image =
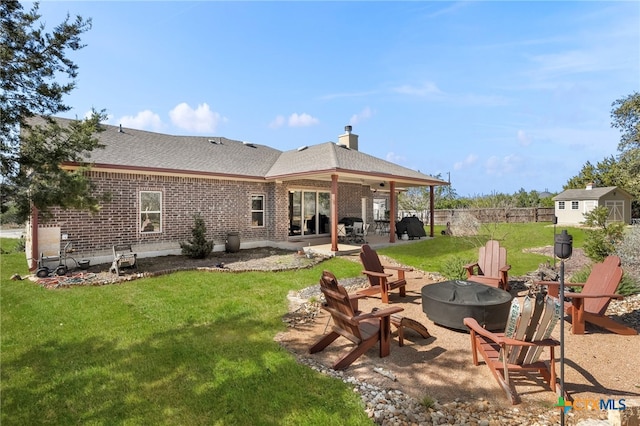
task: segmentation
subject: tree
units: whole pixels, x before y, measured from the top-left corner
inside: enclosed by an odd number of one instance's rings
[[[423,212],[429,210],[430,197],[429,188],[423,187],[411,187],[405,192],[399,194],[398,199],[398,206],[400,210]]]
[[[206,239],[206,226],[204,220],[199,213],[194,216],[194,226],[192,229],[192,234],[193,238],[185,242],[180,243],[183,255],[196,259],[202,259],[207,257],[212,251],[215,243]]]
[[[624,181],[623,188],[635,197],[633,216],[638,217],[640,214],[640,92],[634,92],[626,97],[613,101],[611,114],[612,120],[612,127],[617,128],[622,132],[621,139],[618,146],[619,156],[619,162],[621,170],[621,177]]]
[[[80,35],[91,28],[91,21],[78,16],[72,22],[69,16],[49,33],[45,32],[45,25],[38,23],[41,17],[37,2],[28,13],[17,0],[0,1],[0,117],[1,172],[0,191],[3,212],[10,206],[18,210],[20,219],[25,220],[29,212],[31,203],[41,212],[46,215],[54,205],[64,208],[98,209],[98,200],[91,196],[91,185],[83,170],[69,172],[61,167],[62,162],[74,162],[82,164],[87,153],[100,146],[94,135],[101,130],[100,122],[106,119],[106,113],[93,111],[90,118],[73,121],[69,126],[61,126],[51,116],[71,109],[62,99],[74,89],[78,66],[67,57],[67,53],[85,47],[81,44]]]
[[[613,102],[611,115],[612,119],[612,127],[620,129],[622,133],[621,139],[618,146],[618,150],[622,153],[635,149],[640,149],[640,92],[635,92],[627,97],[619,99]]]
[[[591,182],[598,186],[619,186],[631,194],[634,198],[632,205],[632,216],[637,218],[640,214],[640,93],[636,92],[613,102],[611,111],[612,127],[621,130],[621,137],[618,147],[619,153],[617,157],[611,156],[600,162],[595,166],[589,162],[585,163],[579,174],[571,178],[563,188],[567,189],[584,188],[587,183]]]
[[[586,255],[593,260],[600,263],[606,257],[614,252],[616,244],[622,240],[624,235],[624,224],[621,222],[608,222],[610,212],[608,208],[604,206],[599,206],[588,212],[583,214],[585,219],[583,223],[589,228],[583,246]]]
[[[588,161],[583,166],[579,174],[573,177],[564,185],[564,189],[584,189],[588,183],[593,183],[596,187],[617,186],[625,187],[625,179],[623,176],[623,166],[619,163],[613,155],[599,162],[595,166]]]

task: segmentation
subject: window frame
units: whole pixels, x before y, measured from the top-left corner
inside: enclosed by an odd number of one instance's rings
[[[138,229],[140,234],[144,234],[161,233],[163,228],[163,222],[162,218],[163,214],[163,192],[159,190],[149,190],[145,189],[138,192],[139,202],[138,215],[139,225]],[[145,193],[157,195],[158,199],[154,204],[158,204],[159,210],[149,210],[149,204],[143,200],[143,194],[147,194]],[[145,229],[149,224],[153,225],[155,223],[158,229],[154,225],[152,230],[145,231]],[[149,215],[157,216],[156,220],[149,219]]]
[[[580,203],[581,202],[573,200],[575,201],[571,201],[571,210],[579,210],[580,204]]]
[[[558,201],[558,209],[561,210],[565,210],[565,201]]]
[[[264,228],[266,225],[266,211],[265,207],[266,203],[266,194],[251,194],[250,204],[251,222],[251,227],[260,228]],[[254,201],[256,198],[260,198],[262,202],[261,209],[254,209]],[[260,216],[257,221],[258,223],[254,223],[254,214],[259,214]]]

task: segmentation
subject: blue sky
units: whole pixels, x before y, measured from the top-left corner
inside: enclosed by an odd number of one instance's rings
[[[282,150],[337,140],[346,125],[352,125],[361,151],[428,174],[449,178],[460,196],[535,190],[556,192],[589,161],[594,164],[616,153],[620,132],[611,127],[611,103],[640,89],[640,1],[594,1],[354,2],[233,2],[211,1],[187,2],[44,2],[39,7],[49,30],[68,14],[93,18],[93,28],[81,38],[88,46],[70,55],[79,66],[78,86],[65,101],[74,108],[64,117],[83,117],[92,107],[107,110],[110,124],[171,134],[219,136],[266,145]]]

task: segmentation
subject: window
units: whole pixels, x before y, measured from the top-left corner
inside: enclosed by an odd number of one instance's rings
[[[264,227],[264,195],[252,195],[251,208],[252,226],[260,227]]]
[[[162,232],[161,226],[162,192],[158,191],[140,191],[140,233]]]
[[[578,210],[579,208],[579,201],[572,201],[571,204],[571,209],[574,210]]]
[[[565,208],[565,202],[563,201],[559,201],[558,204],[558,209],[560,210],[564,210]]]

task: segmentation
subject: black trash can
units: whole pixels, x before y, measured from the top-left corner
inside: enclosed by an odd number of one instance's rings
[[[227,234],[227,238],[225,244],[225,248],[226,252],[231,253],[235,253],[239,251],[240,249],[240,243],[239,232],[230,232]]]

